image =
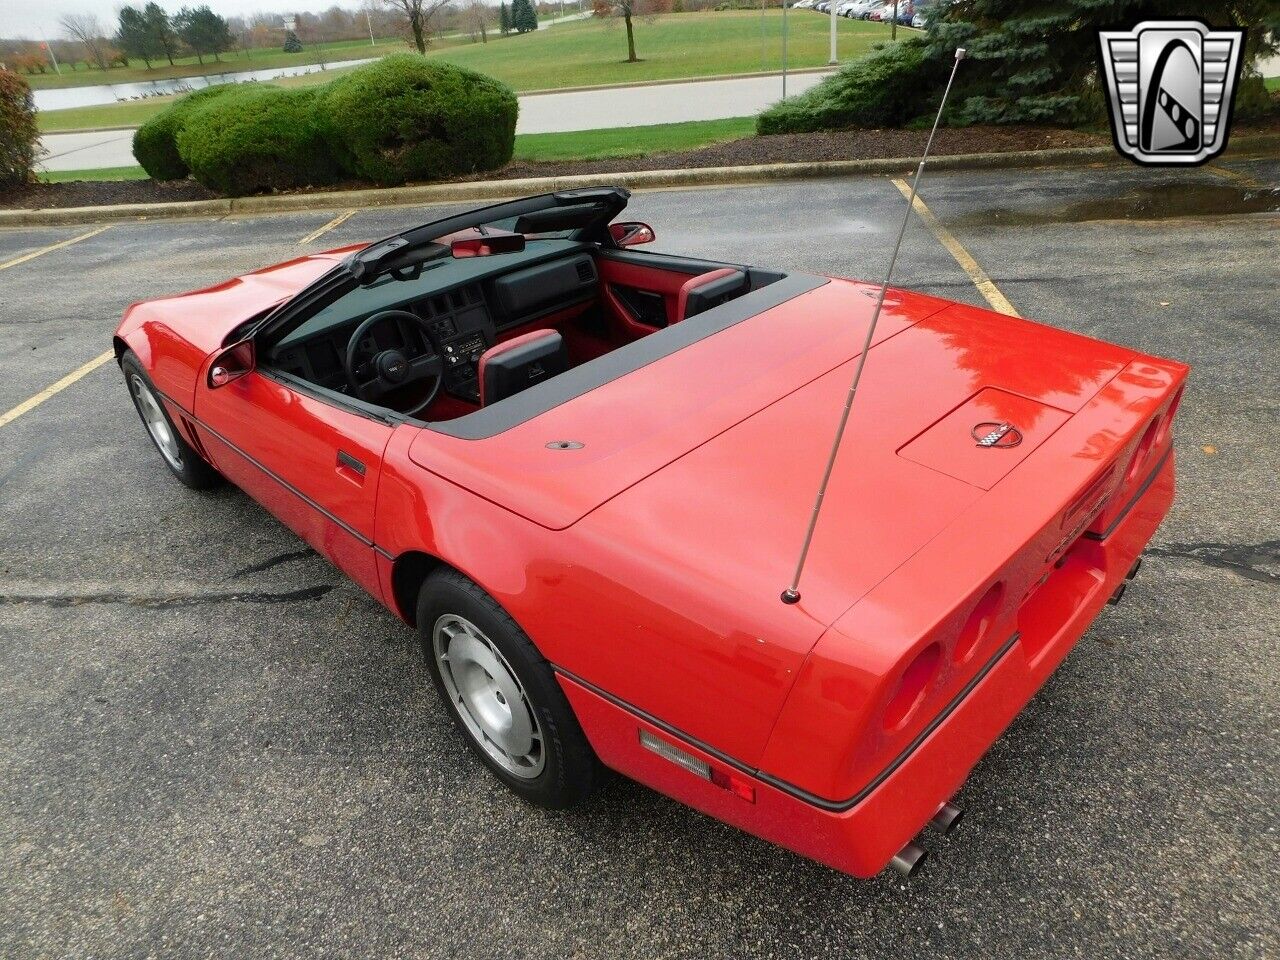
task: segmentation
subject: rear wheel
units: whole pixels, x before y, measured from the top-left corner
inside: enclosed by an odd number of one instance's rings
[[[416,617],[424,654],[439,694],[470,747],[498,779],[529,802],[548,808],[566,808],[587,796],[598,777],[598,762],[549,666],[517,623],[486,592],[458,572],[444,569],[430,576],[421,588]]]
[[[152,441],[169,470],[180,482],[193,489],[206,489],[220,483],[222,478],[183,437],[172,421],[151,381],[134,353],[128,350],[121,359],[121,368],[134,405]]]

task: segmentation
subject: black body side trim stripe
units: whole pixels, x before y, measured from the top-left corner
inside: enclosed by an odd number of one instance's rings
[[[553,664],[555,671],[620,708],[724,763],[806,803],[833,812],[842,812],[850,809],[864,800],[903,764],[953,712],[1014,646],[1021,635],[1015,632],[955,696],[886,767],[852,797],[839,801],[828,800],[746,764],[687,734],[643,710],[620,699],[568,670]]]
[[[488,438],[527,421],[569,401],[697,342],[828,283],[828,278],[803,274],[791,274],[773,283],[625,345],[524,390],[495,404],[451,420],[425,424],[431,430],[461,439],[476,440]]]
[[[291,484],[203,421],[194,416],[169,396],[157,390],[157,394],[182,412],[183,416],[215,438],[258,469],[278,484],[342,529],[362,544],[374,548],[377,552],[390,559],[394,559],[393,555],[380,548],[371,540]]]
[[[1103,540],[1110,536],[1114,531],[1124,520],[1136,504],[1144,495],[1162,471],[1172,452],[1172,445],[1148,475],[1130,500],[1105,530],[1099,533],[1087,532],[1083,535],[1088,539]]]

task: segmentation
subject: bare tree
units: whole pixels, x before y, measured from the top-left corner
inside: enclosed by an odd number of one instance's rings
[[[473,41],[478,37],[482,43],[487,43],[487,30],[492,24],[493,9],[482,0],[466,0],[466,4],[462,11],[462,18],[466,29]]]
[[[451,5],[452,0],[381,0],[385,4],[396,12],[398,18],[409,28],[419,53],[425,53],[429,38],[431,23],[434,18]]]
[[[112,51],[104,35],[102,24],[97,16],[90,14],[66,14],[59,19],[59,25],[69,37],[83,46],[86,53],[86,59],[90,59],[101,69],[105,71],[109,69]]]
[[[669,12],[672,5],[671,0],[593,0],[593,12],[596,17],[621,17],[625,24],[627,38],[628,54],[626,62],[630,63],[639,62],[636,52],[634,35],[633,18],[638,16],[650,19],[662,13]]]

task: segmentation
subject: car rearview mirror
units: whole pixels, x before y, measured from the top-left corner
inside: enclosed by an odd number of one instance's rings
[[[504,253],[519,252],[525,250],[525,238],[523,234],[514,233],[472,237],[453,240],[451,244],[451,250],[453,258],[466,258],[487,256]]]
[[[654,230],[647,224],[640,222],[624,222],[610,224],[610,233],[617,247],[630,247],[653,242],[657,239]]]
[[[207,382],[210,389],[222,387],[252,371],[255,366],[255,348],[252,340],[245,340],[228,347],[215,357],[209,368]]]

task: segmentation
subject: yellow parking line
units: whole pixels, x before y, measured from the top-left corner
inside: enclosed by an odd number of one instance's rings
[[[110,229],[110,224],[58,243],[53,244],[0,264],[0,270],[7,269],[48,253],[68,246],[90,238]]]
[[[918,194],[914,203],[914,210],[939,241],[971,279],[980,293],[995,310],[1010,316],[1020,317],[1018,312],[977,262],[951,233],[941,223]],[[911,187],[904,180],[894,178],[892,182],[907,199],[911,194]]]
[[[1203,169],[1218,176],[1226,178],[1253,188],[1261,188],[1263,185],[1255,178],[1243,173],[1215,164],[1208,164]]]
[[[35,395],[0,415],[0,429],[36,407],[113,358],[115,351],[109,350],[86,363]]]
[[[354,209],[346,211],[297,242],[301,245],[312,242],[324,234],[340,225],[357,212],[357,210]]]

